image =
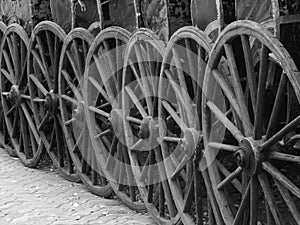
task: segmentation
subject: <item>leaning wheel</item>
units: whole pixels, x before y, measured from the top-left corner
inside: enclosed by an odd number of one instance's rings
[[[62,48],[59,66],[59,97],[63,129],[65,134],[68,148],[71,155],[77,171],[81,179],[89,190],[93,193],[100,196],[107,197],[112,194],[112,190],[100,171],[96,161],[89,137],[84,114],[83,99],[83,84],[84,80],[83,76],[85,67],[85,63],[89,48],[95,38],[86,30],[82,28],[74,28],[68,35]]]
[[[298,148],[299,144],[299,131],[300,119],[299,115],[300,87],[299,73],[293,61],[280,42],[276,39],[264,28],[256,23],[249,21],[239,21],[228,26],[220,35],[211,52],[204,80],[204,92],[202,102],[204,143],[206,147],[206,157],[209,167],[209,175],[215,196],[225,223],[230,224],[278,224],[300,224],[300,215],[299,211],[300,199],[300,185],[299,168],[300,156]],[[260,53],[258,60],[254,64],[254,57],[259,48]],[[254,47],[251,43],[259,44],[260,48]]]
[[[145,205],[141,202],[137,188],[133,186],[134,184],[134,179],[132,171],[130,167],[128,153],[126,147],[122,141],[122,133],[123,133],[120,95],[120,91],[122,79],[122,71],[124,50],[130,34],[126,30],[116,27],[112,27],[104,30],[99,33],[90,49],[87,59],[85,82],[85,90],[90,90],[85,93],[85,106],[87,118],[87,123],[90,133],[98,164],[114,191],[123,202],[130,207],[136,210],[143,210]]]
[[[208,178],[207,171],[204,167],[205,163],[201,161],[203,148],[202,137],[201,114],[201,108],[195,107],[201,102],[203,81],[207,62],[211,46],[210,40],[205,33],[194,27],[184,27],[175,32],[169,42],[164,56],[159,83],[158,104],[159,132],[159,137],[162,155],[163,164],[166,169],[166,175],[169,182],[170,192],[175,204],[175,208],[184,224],[201,224],[213,221],[212,214],[207,212],[213,207],[217,217],[219,216],[217,204],[213,196]]]
[[[27,57],[28,37],[22,27],[16,24],[12,24],[7,28],[2,41],[0,53],[1,73],[1,80],[2,102],[3,111],[8,132],[13,146],[23,164],[29,167],[35,167],[39,162],[44,149],[44,147],[38,134],[36,127],[34,125],[32,106],[30,105],[31,97],[29,93],[26,69],[27,61]]]
[[[145,29],[140,29],[133,34],[127,46],[124,61],[124,65],[122,91],[122,106],[123,120],[125,135],[125,143],[128,148],[131,166],[135,176],[135,180],[148,210],[151,215],[156,222],[161,224],[170,223],[176,223],[179,219],[179,215],[174,202],[170,187],[167,180],[167,175],[162,161],[163,157],[158,141],[159,133],[158,125],[159,125],[157,104],[158,106],[158,92],[159,76],[163,57],[165,50],[165,43],[158,38],[152,31]]]
[[[17,156],[16,152],[15,151],[12,146],[12,144],[9,137],[8,131],[6,125],[4,116],[2,107],[2,103],[0,106],[0,125],[1,129],[0,136],[0,140],[1,144],[6,151],[7,151],[9,155],[13,157]],[[3,37],[7,27],[4,23],[0,21],[0,42],[2,42]]]
[[[58,98],[58,70],[60,53],[66,36],[65,32],[55,23],[49,21],[45,21],[38,24],[33,31],[31,37],[28,49],[29,53],[27,69],[31,102],[34,115],[34,127],[35,125],[54,164],[65,178],[71,181],[79,181],[79,177],[76,173],[71,157],[66,146],[60,113]]]

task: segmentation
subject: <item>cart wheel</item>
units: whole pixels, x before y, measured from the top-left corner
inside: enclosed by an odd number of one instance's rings
[[[27,61],[27,57],[28,37],[22,27],[16,24],[12,24],[7,28],[2,41],[0,53],[1,73],[2,106],[7,129],[13,146],[23,164],[29,167],[36,167],[39,162],[43,152],[44,148],[36,129],[34,125],[32,109],[30,103],[31,97],[29,93],[26,69]]]
[[[66,137],[67,145],[77,171],[81,179],[89,190],[93,193],[100,196],[107,197],[112,194],[112,190],[103,177],[98,173],[99,169],[98,169],[94,152],[91,148],[90,139],[88,132],[84,115],[83,100],[83,77],[85,66],[85,62],[88,52],[88,50],[94,39],[94,37],[86,30],[82,28],[74,28],[68,35],[62,48],[59,66],[59,96],[61,113],[63,128]]]
[[[254,22],[248,21],[238,21],[228,26],[220,35],[211,52],[205,76],[202,104],[203,120],[203,134],[206,157],[209,167],[209,175],[215,196],[225,223],[229,225],[244,224],[256,225],[261,224],[300,224],[299,208],[300,204],[300,178],[299,173],[300,165],[299,140],[300,109],[299,105],[300,97],[300,86],[299,73],[292,59],[280,42],[266,29]],[[254,57],[258,50],[261,55],[255,64]],[[251,43],[259,43],[260,48],[251,45]]]
[[[0,141],[2,146],[7,152],[10,156],[15,157],[17,156],[16,151],[13,149],[12,144],[9,137],[8,131],[6,125],[4,116],[2,107],[2,103],[0,106],[0,125],[1,129],[0,136]],[[0,42],[1,42],[7,27],[1,20],[0,23]]]
[[[63,177],[72,182],[78,182],[80,179],[76,172],[65,142],[64,133],[62,129],[62,123],[59,106],[58,97],[58,69],[60,53],[66,36],[64,31],[55,23],[49,21],[45,21],[38,24],[33,31],[30,39],[27,69],[32,108],[34,115],[35,123],[34,123],[53,162]]]
[[[163,162],[166,169],[166,174],[170,187],[172,199],[174,199],[176,210],[180,216],[181,220],[184,224],[205,224],[214,218],[207,218],[212,215],[208,213],[209,208],[211,205],[217,214],[218,212],[216,203],[213,197],[210,205],[207,205],[209,198],[213,196],[208,178],[207,171],[203,170],[202,174],[198,167],[200,163],[202,156],[203,145],[202,140],[201,109],[196,107],[201,101],[202,93],[202,87],[206,65],[211,47],[210,39],[205,33],[194,27],[185,27],[178,30],[171,38],[166,49],[163,61],[159,85],[158,115],[159,119],[159,136]]]
[[[161,41],[152,31],[145,29],[140,29],[134,33],[129,42],[126,49],[124,61],[124,65],[122,91],[122,105],[123,121],[125,132],[125,143],[128,148],[128,152],[130,159],[131,167],[134,173],[136,183],[139,188],[142,197],[150,214],[156,222],[161,224],[177,222],[179,218],[176,209],[171,193],[162,161],[162,156],[157,138],[158,138],[158,127],[157,110],[158,92],[159,76],[162,60],[165,50],[165,43]]]
[[[85,92],[85,106],[87,122],[91,137],[98,165],[102,170],[106,178],[117,195],[127,206],[136,210],[144,210],[144,205],[138,195],[138,189],[132,186],[133,175],[130,167],[128,163],[129,159],[126,147],[119,138],[123,132],[120,96],[120,90],[122,79],[122,71],[124,50],[130,35],[126,30],[116,27],[112,27],[104,30],[99,33],[89,51],[86,64],[85,89],[90,91]]]

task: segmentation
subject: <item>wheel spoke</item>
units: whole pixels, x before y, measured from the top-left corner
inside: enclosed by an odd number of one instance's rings
[[[94,79],[96,78],[90,77],[88,78],[91,83],[101,94],[108,102],[110,102],[105,90],[104,90],[100,84]]]
[[[6,70],[2,69],[1,68],[1,72],[7,79],[11,84],[15,85],[16,83],[14,79],[15,78],[11,76]]]
[[[237,146],[230,145],[214,142],[209,142],[207,146],[214,149],[218,150],[222,150],[230,152],[235,152],[237,151],[239,147]]]
[[[287,85],[288,78],[287,77],[284,73],[281,76],[280,82],[279,85],[273,107],[269,122],[266,134],[266,139],[268,139],[274,134],[276,127],[279,123],[279,119],[280,113],[277,112],[279,112],[283,102]]]
[[[234,90],[238,101],[239,109],[241,113],[241,118],[245,131],[245,135],[249,137],[252,133],[252,127],[253,127],[249,118],[250,118],[244,94],[240,80],[240,76],[235,59],[235,57],[232,46],[229,44],[225,44],[224,46],[226,54],[229,67],[234,85]]]
[[[79,91],[75,86],[71,80],[71,79],[67,71],[66,70],[62,70],[62,74],[65,79],[67,82],[69,86],[72,90],[75,96],[78,101],[82,101],[82,97]]]
[[[70,63],[72,67],[74,73],[78,82],[82,81],[81,80],[80,78],[81,76],[79,75],[84,74],[80,72],[76,65],[76,63],[77,61],[73,59],[72,54],[71,55],[70,50],[67,50],[66,53],[68,60]]]
[[[239,167],[227,176],[226,177],[222,182],[218,184],[217,188],[220,189],[221,189],[230,183],[241,174],[243,169],[240,167]]]
[[[30,115],[27,108],[26,107],[24,103],[23,104],[22,102],[21,107],[23,111],[25,116],[30,128],[32,131],[37,143],[38,143],[40,138],[39,139],[39,135],[37,131]]]
[[[66,95],[61,95],[61,98],[67,101],[72,103],[72,104],[77,106],[78,105],[78,101],[77,100]]]
[[[286,204],[290,211],[292,216],[293,216],[297,224],[300,224],[300,215],[299,210],[296,205],[293,199],[288,190],[283,186],[275,179],[273,179],[275,184],[279,190],[283,198],[286,203]]]
[[[165,70],[165,73],[173,89],[176,94],[177,98],[182,105],[187,109],[191,109],[190,110],[185,110],[186,114],[187,113],[189,120],[189,121],[192,125],[195,121],[194,117],[194,113],[190,111],[191,110],[193,109],[192,105],[190,101],[190,99],[187,92],[183,92],[178,85],[177,85],[175,80],[174,80],[172,75],[170,71],[169,70]],[[183,95],[179,94],[182,93]]]
[[[15,76],[14,71],[12,66],[8,55],[6,51],[7,50],[3,50],[3,54],[5,62],[7,66],[9,72],[11,76],[14,80],[16,79]]]
[[[253,112],[257,111],[256,110],[256,108],[257,84],[256,80],[254,76],[254,66],[253,61],[250,44],[249,37],[245,35],[241,35],[242,44],[245,58],[245,63],[247,75],[247,79],[249,87],[251,99],[252,106],[253,108]]]
[[[162,103],[162,104],[164,107],[172,117],[177,124],[181,129],[183,131],[184,131],[189,128],[188,127],[177,114],[177,113],[168,102],[163,100]]]
[[[43,62],[42,62],[40,57],[39,56],[39,55],[35,49],[32,49],[31,52],[34,58],[34,59],[38,65],[40,69],[41,70],[43,75],[44,75],[47,80],[48,85],[50,82],[49,78],[48,80],[47,78],[47,74],[44,67]],[[34,61],[33,63],[35,63]]]
[[[273,193],[271,192],[274,190],[272,190],[269,182],[268,179],[265,174],[261,173],[258,177],[260,184],[264,193],[265,198],[266,202],[268,205],[273,216],[274,222],[277,224],[275,225],[279,225],[283,224],[282,221],[281,215],[278,211],[276,205]]]
[[[289,154],[282,153],[278,152],[271,152],[269,158],[270,156],[270,159],[280,160],[282,161],[296,163],[300,164],[300,157],[298,156],[293,155]]]
[[[259,192],[259,188],[258,179],[256,175],[252,177],[251,182],[250,199],[250,225],[257,225],[258,215],[258,210]]]
[[[92,106],[89,106],[88,108],[89,110],[98,114],[107,118],[111,117],[110,116],[110,114],[104,111]]]
[[[96,56],[98,55],[93,55],[94,61],[96,64],[97,69],[101,78],[101,79],[106,91],[106,93],[109,99],[109,102],[113,105],[115,104],[113,91],[112,90],[110,84],[110,76],[107,70],[107,66],[105,62],[102,61],[104,61],[103,56],[101,57]]]
[[[255,113],[254,132],[254,138],[257,139],[261,139],[263,132],[263,118],[265,99],[265,90],[268,72],[268,64],[269,51],[265,45],[263,45],[261,51],[261,56],[259,72],[259,80],[258,85],[257,98],[256,102],[257,104]]]
[[[49,87],[52,91],[53,88],[53,85],[51,81],[50,80],[50,76],[48,72],[47,68],[49,68],[49,66],[47,62],[46,55],[43,45],[42,41],[41,40],[39,35],[36,35],[36,40],[38,44],[38,47],[40,54],[39,54],[42,60],[43,66],[44,69],[42,70],[44,75],[47,80]],[[31,51],[33,52],[36,51],[32,49]]]
[[[285,176],[275,167],[270,163],[268,162],[263,162],[262,167],[262,168],[278,181],[289,190],[299,199],[300,199],[300,189],[294,184]]]
[[[125,89],[129,97],[130,97],[134,104],[136,106],[143,118],[146,118],[148,116],[144,108],[141,104],[139,100],[133,91],[129,86],[126,86]]]
[[[42,93],[45,97],[46,96],[48,92],[41,82],[32,74],[29,75],[30,78],[36,86]]]
[[[12,137],[15,138],[17,137],[17,133],[19,132],[18,122],[19,118],[18,108],[17,110],[16,108],[13,121],[12,133]]]
[[[53,55],[54,51],[53,44],[52,40],[50,36],[50,31],[47,30],[45,31],[47,43],[50,57],[51,58],[52,66],[54,62],[54,57]]]
[[[226,177],[230,176],[230,174],[231,174],[223,164],[218,161],[216,161],[218,169],[219,169],[222,174]],[[234,178],[235,179],[231,180],[232,185],[241,193],[242,193],[242,185],[239,180]]]
[[[79,48],[80,49],[76,39],[73,39],[73,45],[71,47],[72,51],[73,50],[75,57],[75,62],[77,62],[77,67],[79,74],[79,75],[83,75],[83,69],[82,71],[83,65],[82,67],[83,63],[79,52]],[[80,81],[80,77],[79,76],[77,77],[78,81]],[[82,45],[84,41],[82,39]],[[82,53],[83,55],[86,53]],[[68,57],[69,59],[69,56]]]
[[[214,69],[213,71],[212,69],[212,73],[217,82],[220,86],[223,92],[227,98],[231,105],[234,110],[240,118],[242,118],[241,115],[240,108],[238,104],[238,101],[235,96],[233,92],[232,93],[232,88],[230,87],[228,83],[218,69]],[[209,96],[208,97],[209,99]]]
[[[244,194],[239,208],[234,220],[233,225],[238,225],[242,223],[243,216],[246,208],[247,208],[250,198],[249,199],[250,191],[251,182],[250,181],[246,189]]]
[[[267,150],[268,149],[272,146],[278,141],[282,139],[287,134],[292,130],[293,130],[297,127],[300,122],[300,116],[298,116],[292,121],[275,134],[269,139],[264,143],[261,146],[261,151]]]
[[[50,116],[50,112],[48,110],[46,114],[40,123],[38,127],[38,129],[39,131],[44,129],[45,126]]]
[[[74,153],[81,152],[79,151],[78,150],[78,149],[80,146],[81,141],[82,143],[84,132],[85,134],[85,130],[83,129],[80,134],[76,139],[76,141],[71,151]]]
[[[240,142],[240,141],[244,139],[244,137],[237,127],[228,119],[216,105],[212,102],[209,101],[205,103],[210,109],[216,117],[216,118],[220,120],[221,122],[230,132],[236,139],[236,140]]]
[[[28,136],[28,132],[24,116],[21,110],[19,109],[18,108],[19,113],[21,129],[22,142],[23,144],[24,151],[26,158],[29,158],[29,149]]]

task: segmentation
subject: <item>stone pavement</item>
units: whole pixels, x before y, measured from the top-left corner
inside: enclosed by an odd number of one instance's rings
[[[84,185],[69,182],[60,177],[56,172],[52,172],[48,169],[40,170],[25,168],[17,158],[12,158],[2,149],[0,149],[0,225],[13,224],[28,225],[32,224],[36,225],[61,224],[83,224],[132,225],[139,225],[154,224],[149,215],[134,212],[125,206],[117,199],[104,199],[96,196],[87,191]]]

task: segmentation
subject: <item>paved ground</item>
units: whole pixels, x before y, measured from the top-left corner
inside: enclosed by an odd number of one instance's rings
[[[0,149],[0,225],[13,224],[27,225],[34,224],[40,225],[57,224],[80,224],[137,225],[154,224],[148,215],[137,213],[122,205],[120,201],[116,199],[105,199],[95,196],[88,192],[82,184],[71,183],[63,179],[56,173],[49,170],[38,170],[26,168],[20,163],[18,159],[9,157],[3,149]]]

